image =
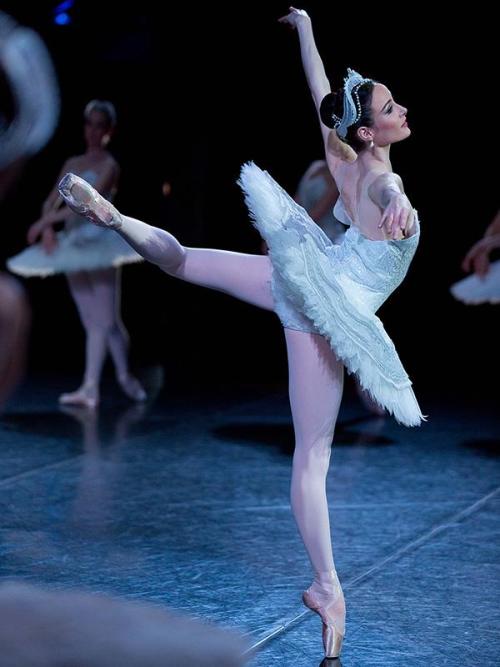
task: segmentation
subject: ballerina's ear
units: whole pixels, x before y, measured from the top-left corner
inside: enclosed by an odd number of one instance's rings
[[[338,136],[336,131],[333,128],[329,133],[327,143],[328,150],[334,155],[344,161],[351,163],[357,159],[357,155],[353,148],[341,140]]]

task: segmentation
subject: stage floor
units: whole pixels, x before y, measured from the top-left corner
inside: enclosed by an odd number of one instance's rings
[[[320,619],[301,606],[300,594],[311,582],[310,566],[289,509],[289,485],[293,440],[286,390],[279,388],[234,388],[177,395],[172,387],[151,404],[138,407],[107,394],[97,415],[77,409],[61,411],[57,404],[57,393],[72,388],[55,379],[41,378],[23,385],[0,418],[0,580],[22,580],[56,589],[74,588],[149,601],[244,632],[256,651],[248,658],[251,666],[317,667],[322,659]],[[500,424],[497,405],[479,400],[469,403],[424,396],[420,401],[430,420],[420,428],[408,429],[387,418],[371,417],[350,394],[342,407],[334,443],[328,488],[335,560],[347,601],[347,629],[342,658],[342,667],[493,666],[500,664]]]

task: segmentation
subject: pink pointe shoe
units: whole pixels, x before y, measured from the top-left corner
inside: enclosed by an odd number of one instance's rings
[[[329,583],[319,583],[315,581],[310,588],[304,592],[302,597],[304,605],[319,615],[323,624],[322,635],[325,654],[326,658],[332,659],[340,657],[342,644],[345,633],[345,603],[342,590],[336,574],[333,570]]]
[[[120,214],[114,206],[97,192],[88,182],[72,173],[67,173],[61,180],[58,186],[59,193],[69,207],[76,213],[85,217],[96,225],[112,229],[119,229],[122,224],[122,218]]]

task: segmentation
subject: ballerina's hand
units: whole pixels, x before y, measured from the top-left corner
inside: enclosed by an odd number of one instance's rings
[[[305,10],[298,9],[293,7],[289,7],[290,12],[286,15],[277,20],[284,24],[289,26],[294,29],[298,27],[299,24],[306,21],[310,21],[310,18]]]
[[[495,236],[485,237],[472,246],[466,255],[462,263],[462,269],[467,272],[472,271],[482,278],[488,273],[490,264],[489,257],[490,252],[495,248],[499,246],[500,239],[500,235],[493,235]]]
[[[401,193],[396,195],[391,198],[389,203],[383,212],[381,220],[378,226],[380,228],[384,227],[387,234],[394,240],[402,240],[412,228],[414,223],[414,212],[410,202],[407,196]]]

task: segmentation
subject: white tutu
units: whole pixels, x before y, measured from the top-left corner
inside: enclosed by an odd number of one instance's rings
[[[59,273],[70,273],[80,271],[90,271],[143,261],[142,257],[131,248],[115,231],[99,228],[86,221],[80,225],[68,231],[62,231],[57,234],[57,248],[49,255],[39,243],[27,248],[7,261],[7,267],[12,272],[25,277],[45,277]]]
[[[408,426],[419,425],[423,417],[412,389],[410,380],[402,365],[392,342],[375,312],[404,278],[418,243],[419,233],[401,241],[372,241],[363,236],[354,225],[348,228],[341,245],[334,245],[301,207],[266,173],[250,162],[242,167],[239,183],[245,194],[245,199],[255,225],[267,243],[273,268],[273,292],[276,303],[276,310],[285,327],[289,318],[294,318],[289,308],[294,307],[298,316],[296,328],[322,334],[349,371],[356,373],[363,388],[402,423]]]
[[[491,263],[488,273],[483,277],[473,274],[457,282],[450,287],[451,294],[458,300],[469,305],[475,305],[487,303],[494,304],[500,303],[500,259],[498,261]]]

